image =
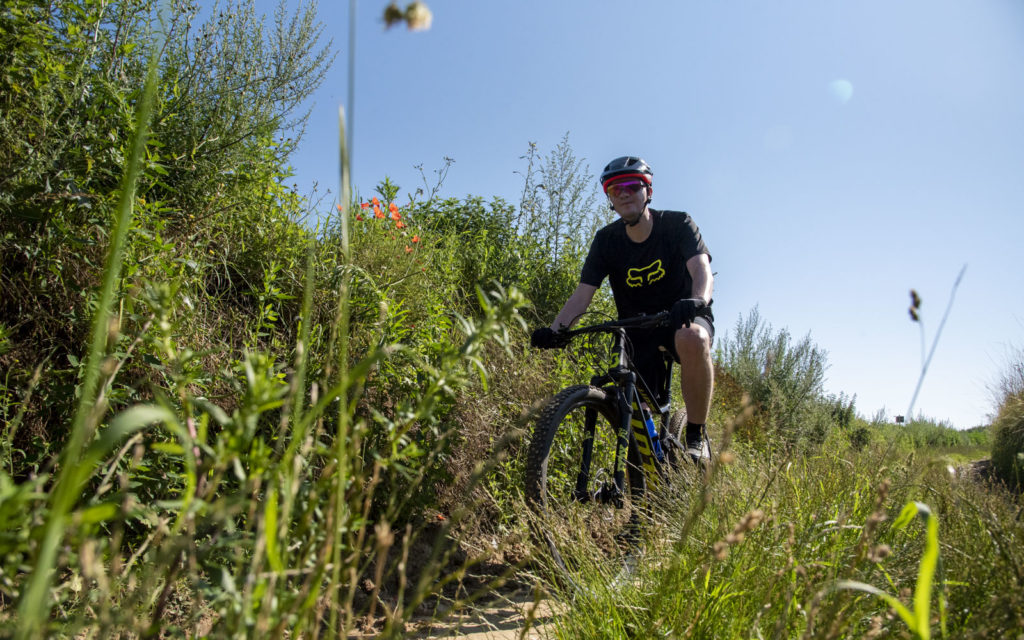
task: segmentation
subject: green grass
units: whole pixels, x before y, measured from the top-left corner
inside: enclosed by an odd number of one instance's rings
[[[471,608],[504,579],[527,584],[555,602],[557,637],[1013,637],[1024,624],[1024,544],[1018,497],[956,470],[988,450],[987,430],[960,433],[920,420],[900,430],[855,418],[851,399],[821,398],[817,374],[825,362],[812,343],[764,334],[776,363],[789,353],[792,367],[774,366],[770,384],[753,384],[766,370],[751,343],[744,374],[721,378],[712,437],[729,454],[707,479],[684,472],[655,500],[637,569],[628,580],[584,539],[575,550],[585,566],[579,588],[566,588],[531,541],[520,489],[530,407],[563,386],[589,379],[586,362],[527,349],[526,321],[544,325],[575,284],[585,238],[543,237],[543,229],[517,226],[531,209],[475,198],[398,202],[403,192],[386,177],[378,186],[379,218],[368,199],[349,196],[345,138],[340,141],[343,205],[310,217],[306,202],[284,187],[287,155],[273,139],[275,119],[251,137],[209,152],[192,130],[231,131],[231,108],[204,110],[204,94],[169,103],[188,83],[159,85],[149,118],[154,76],[140,93],[148,47],[117,49],[126,60],[93,59],[110,13],[78,2],[95,33],[39,26],[35,12],[2,14],[19,28],[15,59],[41,54],[56,71],[32,88],[41,116],[25,108],[4,112],[5,158],[27,147],[25,124],[58,117],[61,129],[108,140],[106,125],[126,142],[100,157],[76,142],[82,165],[19,165],[24,197],[3,193],[0,223],[0,418],[0,637],[343,637],[362,629],[399,638],[411,619]],[[59,96],[103,85],[118,109],[65,110]],[[42,187],[73,176],[84,192],[56,197]],[[727,425],[745,406],[749,412],[731,449]],[[125,88],[89,75],[124,68]],[[47,157],[64,157],[69,140],[51,140]],[[162,83],[184,68],[162,58]],[[584,229],[591,213],[574,209],[581,218],[558,223]],[[906,506],[931,514],[920,527]],[[74,74],[56,62],[77,55]],[[576,172],[564,184],[588,182]],[[564,139],[556,153],[572,156]]]
[[[1024,625],[1020,579],[1024,565],[1023,528],[1009,497],[975,479],[958,478],[923,461],[898,460],[879,470],[874,464],[880,451],[817,453],[792,459],[766,460],[756,451],[738,449],[734,461],[710,484],[708,503],[699,509],[701,481],[694,477],[682,478],[673,495],[664,498],[648,530],[643,559],[631,581],[617,584],[596,566],[583,591],[549,586],[558,598],[574,604],[558,622],[558,638],[666,637],[765,638],[899,636],[910,630],[918,637],[998,637]],[[909,521],[915,512],[924,513],[929,504],[926,527],[913,527]]]

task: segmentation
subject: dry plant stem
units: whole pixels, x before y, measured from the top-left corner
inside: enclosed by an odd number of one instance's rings
[[[25,394],[18,411],[15,417],[7,426],[6,432],[3,437],[4,456],[4,460],[8,463],[10,474],[14,476],[13,457],[13,451],[11,451],[16,433],[28,409],[29,403],[35,389],[38,384],[43,367],[47,365],[49,361],[49,355],[35,368],[32,376],[29,381]]]
[[[764,489],[756,504],[757,507],[761,507],[771,487],[774,483],[780,472],[791,460],[794,450],[792,447],[787,449],[786,454],[780,464],[772,469],[772,473],[765,485]]]
[[[525,640],[527,634],[536,621],[537,612],[543,593],[539,586],[535,586],[533,590],[533,599],[530,606],[527,611],[527,615],[523,627],[520,632],[519,640]]]
[[[412,525],[407,523],[405,532],[403,536],[403,544],[402,557],[399,566],[399,579],[398,592],[395,605],[393,610],[389,612],[388,619],[385,628],[385,636],[392,634],[399,633],[400,629],[395,627],[396,622],[400,624],[404,617],[402,617],[404,597],[408,581],[407,567],[408,567],[409,552],[412,540]]]
[[[118,359],[113,369],[107,377],[107,379],[101,388],[96,400],[97,405],[101,404],[105,402],[106,395],[118,373],[130,358],[133,351],[142,341],[149,328],[152,324],[154,318],[152,314],[140,330],[138,335],[126,350],[124,356]]]
[[[170,570],[164,577],[164,586],[161,591],[152,615],[152,620],[147,631],[143,634],[142,638],[150,638],[159,636],[163,627],[162,618],[170,595],[181,567],[181,560],[174,560]]]
[[[953,285],[947,305],[933,340],[932,345],[927,357],[924,361],[922,366],[922,370],[909,406],[907,414],[907,420],[912,419],[912,412],[924,379],[942,333],[943,329],[953,305],[955,295],[966,270],[967,266],[965,263],[961,269]]]
[[[108,323],[122,264],[128,232],[132,218],[136,184],[145,150],[148,128],[157,86],[157,56],[151,55],[143,95],[137,109],[134,135],[123,178],[115,227],[105,266],[97,310],[93,320],[89,352],[80,393],[80,400],[74,416],[68,440],[61,453],[58,477],[51,495],[50,508],[35,565],[19,605],[19,622],[15,637],[20,640],[41,637],[45,620],[52,608],[48,591],[57,559],[57,550],[66,530],[68,514],[79,494],[75,481],[84,446],[91,440],[93,431],[89,418],[93,413],[109,327]]]
[[[929,366],[936,349],[938,342],[954,301],[955,295],[967,267],[966,263],[961,269],[953,285],[947,305],[934,338],[930,352],[922,365],[922,370],[916,385],[906,416],[907,421],[912,420],[912,412]],[[895,442],[893,439],[888,445],[880,460],[878,468],[873,479],[877,481],[878,475],[887,462]],[[922,330],[922,341],[923,339],[923,328]]]
[[[372,594],[368,618],[372,620],[375,612],[378,599],[388,552],[393,544],[393,534],[390,529],[390,525],[385,521],[378,524],[376,532],[377,546],[377,553],[373,593]]]
[[[111,477],[117,470],[117,465],[127,452],[131,448],[143,438],[141,433],[131,437],[119,451],[112,460],[108,466],[108,470],[99,484],[95,494],[97,497],[101,496],[113,486],[110,483]]]
[[[664,592],[667,587],[667,581],[680,570],[685,544],[690,531],[699,519],[710,502],[711,494],[711,486],[720,471],[721,466],[720,453],[719,457],[712,456],[711,464],[702,476],[703,481],[700,488],[699,499],[692,509],[685,522],[674,545],[675,550],[669,571],[662,572],[658,592]],[[732,433],[738,425],[748,418],[752,411],[752,406],[748,403],[735,418],[726,424],[723,434],[721,452],[727,451],[731,443]],[[708,605],[708,601],[704,601],[684,633],[684,637],[689,637],[698,623]]]

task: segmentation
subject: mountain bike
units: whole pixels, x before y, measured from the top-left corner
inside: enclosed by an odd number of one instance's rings
[[[664,359],[666,370],[657,389],[651,389],[639,375],[628,353],[627,329],[646,330],[667,326],[670,314],[666,312],[586,326],[560,333],[564,347],[581,336],[612,336],[612,366],[586,384],[565,388],[547,401],[537,415],[527,453],[524,493],[528,502],[541,516],[538,534],[544,538],[556,565],[564,572],[573,573],[583,564],[592,562],[592,544],[609,556],[636,546],[643,514],[649,511],[649,494],[669,480],[670,470],[689,458],[679,438],[686,423],[685,410],[673,411],[669,401],[673,359],[666,353]],[[655,429],[654,418],[658,417],[660,428]]]

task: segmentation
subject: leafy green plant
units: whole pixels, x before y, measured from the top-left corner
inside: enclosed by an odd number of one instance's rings
[[[938,519],[927,505],[919,502],[912,502],[906,504],[894,524],[897,529],[905,529],[916,516],[920,516],[925,523],[926,531],[924,550],[920,562],[912,607],[908,607],[896,597],[874,586],[861,582],[849,580],[843,580],[836,583],[835,588],[861,591],[880,598],[894,609],[913,634],[924,640],[931,638],[931,603],[935,577],[939,564],[939,548]],[[945,599],[940,591],[939,599],[940,621],[943,637],[946,637],[946,614]]]

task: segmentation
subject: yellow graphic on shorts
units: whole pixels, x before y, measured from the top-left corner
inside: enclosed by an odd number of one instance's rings
[[[657,259],[649,265],[641,268],[628,268],[626,282],[629,287],[638,287],[651,284],[659,280],[666,275],[663,268],[661,259]]]

